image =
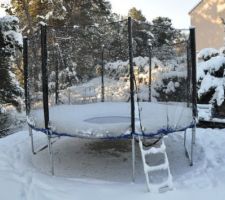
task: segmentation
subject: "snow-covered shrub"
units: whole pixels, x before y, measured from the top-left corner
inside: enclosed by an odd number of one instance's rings
[[[201,54],[197,57],[202,58],[208,58],[206,59],[200,60],[198,63],[197,69],[197,73],[198,95],[199,100],[198,98],[199,103],[206,104],[213,104],[215,108],[215,113],[219,114],[224,116],[225,112],[220,113],[225,107],[224,96],[225,78],[224,80],[225,70],[225,57],[222,51],[213,50],[209,53],[209,49],[204,50],[204,49],[200,52]]]
[[[223,48],[220,48],[219,53],[220,51],[220,54],[225,56],[225,47],[221,47]]]
[[[157,94],[156,99],[159,101],[169,101],[186,102],[188,99],[187,92],[187,88],[188,88],[186,79],[187,73],[187,71],[181,62],[179,65],[175,65],[171,64],[167,66],[163,66],[163,68],[161,69],[157,69],[156,73],[155,82],[153,86]]]
[[[211,48],[205,48],[201,50],[198,54],[198,58],[203,60],[206,61],[213,57],[217,56],[218,54],[219,56],[219,51],[217,49]]]
[[[1,18],[0,19],[0,42],[1,40],[0,47],[0,53],[3,54],[3,53],[8,56],[14,55],[17,48],[23,49],[22,48],[22,36],[20,32],[19,34],[19,21],[17,17],[11,16],[6,16]]]
[[[187,84],[186,79],[187,71],[184,65],[184,60],[180,59],[179,64],[173,60],[168,61],[167,65],[163,64],[161,61],[154,57],[152,59],[152,72],[151,70],[152,78],[152,83],[151,81],[152,89],[152,99],[158,101],[187,101]],[[139,57],[134,58],[135,78],[138,85],[138,95],[139,99],[144,101],[148,100],[149,70],[149,58],[145,57]],[[106,71],[106,75],[116,80],[120,80],[125,82],[129,81],[129,61],[119,61],[115,62],[107,63],[105,67]]]

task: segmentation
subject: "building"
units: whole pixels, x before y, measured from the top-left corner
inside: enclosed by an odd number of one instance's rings
[[[225,41],[224,40],[225,36],[224,27],[222,19],[225,19],[225,0],[201,0],[189,13],[191,20],[191,25],[195,27],[196,27],[196,37],[197,51],[198,51],[204,48],[211,47],[219,49],[219,48],[223,46]]]

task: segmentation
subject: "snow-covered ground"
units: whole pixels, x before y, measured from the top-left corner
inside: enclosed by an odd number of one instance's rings
[[[157,200],[184,199],[201,199],[208,200],[215,199],[220,200],[224,199],[225,193],[225,158],[224,154],[225,150],[225,130],[211,129],[197,129],[197,134],[195,150],[194,166],[190,167],[184,154],[183,143],[183,134],[179,133],[173,134],[165,139],[167,151],[174,183],[174,190],[160,194],[147,193],[147,189],[145,183],[143,168],[139,149],[137,149],[136,176],[136,183],[131,183],[131,146],[129,141],[84,140],[64,137],[54,144],[55,170],[56,175],[53,178],[50,174],[48,153],[47,149],[34,156],[31,154],[30,145],[30,140],[27,131],[22,131],[4,138],[0,139],[0,199],[9,200],[28,200],[69,199],[119,199],[152,199]],[[46,143],[46,136],[42,134],[35,134],[35,141],[40,145]],[[157,163],[161,159],[155,156],[152,162]]]

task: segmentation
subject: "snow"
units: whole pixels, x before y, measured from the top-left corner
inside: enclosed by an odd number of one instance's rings
[[[38,23],[43,26],[46,26],[47,24],[45,22],[41,21]]]
[[[6,113],[6,110],[2,104],[0,104],[0,114],[2,114]]]
[[[197,79],[199,79],[204,77],[204,73],[205,71],[209,71],[211,73],[218,71],[221,67],[225,67],[225,57],[223,56],[216,56],[205,62],[200,62],[198,65],[198,69],[197,67],[198,73]]]
[[[65,93],[69,93],[70,99],[70,103],[82,103],[85,97],[94,97],[100,99],[101,97],[101,77],[97,77],[85,83],[78,85],[70,87],[69,87],[67,91],[61,91],[61,96],[64,100],[63,101],[64,103],[68,103],[68,94]],[[121,76],[121,80],[116,80],[109,78],[105,77],[104,79],[105,93],[105,100],[108,101],[119,101],[124,100],[122,101],[127,101],[129,97],[129,86],[130,88],[129,82],[125,82]]]
[[[128,64],[129,64],[129,60],[125,61],[117,60],[119,61],[112,62],[108,62],[105,66],[106,69],[116,69],[127,68]],[[148,57],[144,57],[138,56],[139,57],[134,57],[133,59],[134,65],[140,67],[138,68],[144,67],[145,69],[145,71],[147,71],[149,67],[149,59]],[[163,65],[157,58],[153,57],[151,63],[152,61],[152,66],[161,66]]]
[[[178,88],[182,85],[180,83],[187,78],[187,69],[186,65],[184,61],[184,57],[180,57],[176,60],[170,60],[166,63],[162,63],[160,60],[153,56],[151,63],[151,67],[152,81],[151,79],[152,100],[156,101],[160,95],[157,91],[163,88],[168,88],[163,92],[171,92],[175,93],[177,88]],[[144,57],[138,56],[140,57],[134,57],[134,67],[136,75],[135,76],[139,89],[139,93],[138,95],[140,99],[145,101],[148,100],[148,93],[149,71],[149,57]],[[115,62],[110,62],[105,65],[106,71],[111,78],[120,78],[120,85],[126,85],[126,88],[129,88],[129,82],[123,84],[122,80],[127,78],[129,61],[123,61],[119,60]],[[167,85],[165,82],[166,79],[171,80]],[[178,79],[179,82],[173,82],[172,79]],[[125,90],[126,93],[130,91]],[[118,91],[116,90],[110,90],[113,91]],[[117,82],[114,80],[115,84]],[[140,79],[141,83],[139,84]],[[108,82],[108,78],[107,81]]]
[[[219,51],[217,49],[211,48],[205,48],[201,50],[198,54],[198,58],[201,59],[205,59],[203,60],[208,59],[219,54]]]
[[[215,77],[214,74],[222,69],[222,71],[225,67],[225,57],[221,55],[217,55],[219,56],[213,57],[211,59],[204,62],[200,62],[198,63],[197,72],[197,79],[200,84],[200,87],[198,91],[198,96],[200,97],[208,92],[209,92],[210,89],[215,89],[215,93],[214,93],[212,98],[209,103],[213,103],[216,99],[216,103],[218,106],[222,105],[222,104],[224,100],[224,88],[225,84],[224,79],[223,77]],[[222,75],[224,74],[219,74]]]
[[[173,81],[170,81],[167,86],[166,90],[165,91],[166,93],[175,92],[175,85]]]
[[[200,96],[210,89],[211,88],[216,88],[216,87],[221,85],[223,83],[223,79],[212,76],[208,73],[207,74],[204,78],[201,83],[201,86],[199,90],[198,91],[198,95]]]
[[[19,19],[15,16],[8,15],[6,16],[5,16],[1,18],[0,18],[2,22],[13,23],[17,23],[15,24],[19,23]]]
[[[198,96],[200,97],[204,94],[211,89],[215,89],[216,91],[214,95],[210,101],[209,103],[212,103],[215,98],[216,101],[218,106],[219,104],[219,106],[223,103],[224,99],[224,91],[223,93],[224,88],[223,86],[224,84],[224,80],[220,78],[214,77],[212,76],[208,73],[204,78],[201,83],[201,86],[199,90],[198,91]]]
[[[199,85],[198,96],[201,97],[206,94],[210,92],[210,90],[215,90],[215,91],[212,97],[209,102],[210,103],[216,103],[216,105],[220,106],[223,104],[224,100],[224,88],[225,84],[224,79],[222,76],[224,75],[223,73],[225,66],[225,57],[221,54],[211,58],[205,62],[199,61],[197,68],[197,78]],[[211,117],[206,117],[203,113],[203,118],[208,121]],[[220,72],[220,77],[216,77],[215,75],[216,73],[214,72]],[[204,49],[202,54],[203,54],[205,50]]]
[[[199,104],[197,105],[198,111],[198,118],[200,121],[204,120],[202,121],[208,121],[212,120],[212,105],[210,104]]]
[[[219,50],[220,54],[223,55],[225,54],[225,47],[221,47]]]
[[[23,46],[23,40],[22,35],[19,31],[19,25],[18,27],[19,21],[19,19],[17,17],[13,16],[5,16],[1,18],[0,19],[1,22],[4,26],[2,28],[4,38],[5,38],[4,40],[12,42],[15,42],[15,44],[21,47]]]
[[[173,200],[180,199],[185,200],[196,199],[213,200],[211,199],[223,200],[225,195],[225,171],[224,167],[225,163],[225,138],[224,129],[220,130],[216,129],[197,129],[195,158],[193,167],[188,166],[188,162],[184,155],[182,133],[175,134],[165,139],[170,166],[173,177],[174,189],[168,192],[159,194],[148,193],[146,188],[142,163],[139,150],[137,150],[136,171],[136,182],[131,184],[131,162],[130,141],[102,141],[73,139],[64,137],[54,144],[56,174],[53,178],[49,172],[49,166],[48,151],[44,150],[35,156],[31,154],[30,145],[30,140],[27,131],[19,132],[5,138],[0,139],[0,187],[1,199],[14,199],[21,200],[30,199],[35,200],[88,199],[109,200],[114,199],[123,200],[121,199],[137,200],[135,199]],[[34,136],[39,145],[46,143],[46,137],[38,134]],[[157,163],[159,158],[157,156],[153,161]]]
[[[216,99],[217,105],[220,106],[221,106],[224,100],[224,87],[225,86],[221,85],[217,87],[215,91],[215,93],[213,97],[213,99]]]
[[[88,137],[97,137],[118,136],[126,134],[129,134],[130,124],[130,114],[130,103],[122,102],[106,102],[102,103],[97,103],[78,105],[59,105],[50,107],[50,123],[56,132],[61,133],[66,133],[70,135],[78,135]],[[141,121],[146,133],[155,133],[161,129],[169,127],[177,130],[191,125],[193,120],[192,115],[192,109],[187,107],[185,103],[156,103],[140,102],[139,104],[141,112]],[[44,128],[43,109],[33,110],[32,109],[29,121],[34,122],[36,128]],[[139,124],[139,117],[136,111],[136,123]],[[98,119],[107,118],[103,122]],[[121,121],[120,118],[127,119]]]
[[[53,16],[53,11],[50,11],[46,14],[45,19],[48,20]]]

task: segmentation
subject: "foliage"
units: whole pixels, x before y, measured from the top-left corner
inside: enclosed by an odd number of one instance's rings
[[[224,80],[225,66],[225,58],[223,53],[219,54],[219,52],[214,49],[210,48],[206,48],[208,49],[204,49],[199,52],[199,58],[197,79],[198,87],[198,102],[201,104],[210,104],[214,105],[216,114],[220,115],[224,117],[225,113],[224,110],[225,104],[224,100],[225,88]]]
[[[11,9],[8,9],[8,12],[12,12],[21,19],[21,25],[24,32],[32,34],[34,30],[36,30],[40,22],[44,22],[50,25],[55,25],[59,26],[68,25],[85,25],[110,21],[111,7],[110,2],[103,0],[75,0],[77,1],[71,0],[33,0],[29,1],[29,3],[25,0],[18,1],[16,0],[11,0],[11,5],[12,5]]]
[[[170,19],[166,17],[158,17],[154,19],[153,18],[152,25],[152,32],[154,35],[153,46],[158,47],[159,47],[165,44],[170,44],[174,42],[178,37],[179,32],[174,28],[172,27],[172,23]]]
[[[21,27],[24,34],[30,36],[29,56],[29,60],[31,64],[30,75],[33,83],[34,91],[41,91],[41,57],[39,23],[44,22],[48,24],[47,34],[49,79],[52,92],[54,90],[57,74],[59,75],[59,88],[62,89],[67,87],[90,79],[96,76],[96,66],[103,64],[101,63],[112,62],[118,60],[128,60],[128,37],[127,20],[116,23],[111,22],[121,20],[121,17],[111,12],[111,6],[109,1],[105,0],[33,0],[29,1],[23,0],[18,1],[11,0],[12,7],[10,11],[21,19]],[[149,56],[149,43],[154,47],[154,55],[160,58],[164,55],[172,56],[174,53],[169,46],[163,47],[164,44],[171,44],[180,37],[180,33],[173,28],[170,19],[160,17],[156,19],[151,23],[146,21],[145,17],[140,10],[131,7],[129,14],[133,19],[133,42],[134,56]]]
[[[18,107],[20,103],[20,98],[19,98],[22,94],[22,90],[19,85],[17,81],[13,72],[12,66],[13,60],[18,49],[21,50],[22,48],[22,37],[20,33],[18,31],[18,19],[15,17],[10,16],[6,17],[0,18],[0,61],[1,59],[0,66],[0,78],[1,82],[0,87],[0,103],[11,103],[16,106]]]
[[[136,20],[139,21],[145,22],[146,20],[145,16],[142,14],[141,10],[139,10],[134,7],[132,8],[128,11],[128,16],[132,17],[131,18]]]

